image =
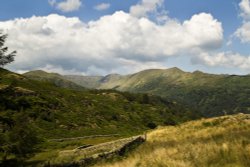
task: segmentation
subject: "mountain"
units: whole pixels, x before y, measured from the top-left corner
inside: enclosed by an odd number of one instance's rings
[[[125,76],[121,79],[107,83],[102,84],[99,88],[104,89],[116,89],[116,90],[133,92],[142,93],[148,93],[161,96],[169,99],[197,109],[201,111],[208,116],[215,116],[227,114],[231,114],[241,112],[245,112],[250,113],[250,76],[224,75],[220,75],[208,74],[198,71],[192,72],[194,73],[184,72],[176,67],[171,69],[163,70],[147,70],[131,75]]]
[[[56,73],[48,73],[44,71],[40,70],[35,70],[37,71],[32,71],[22,74],[25,76],[31,79],[41,81],[50,82],[54,84],[59,87],[66,88],[74,89],[76,90],[80,90],[84,89],[83,87],[73,82],[69,81],[69,80],[64,78],[64,76],[62,76]]]
[[[42,78],[28,74],[22,75],[0,68],[0,150],[1,160],[7,152],[7,166],[19,166],[19,162],[14,161],[12,157],[17,157],[24,152],[35,153],[31,159],[24,158],[26,165],[35,166],[39,163],[46,164],[70,161],[71,157],[67,157],[68,152],[80,147],[85,147],[141,133],[159,127],[156,131],[149,131],[146,143],[128,157],[130,162],[146,163],[155,162],[161,166],[171,163],[165,161],[163,156],[172,157],[173,167],[180,163],[196,164],[196,166],[212,166],[219,161],[220,166],[227,164],[233,164],[240,166],[243,162],[247,167],[249,163],[247,156],[249,145],[249,116],[244,114],[188,122],[186,121],[197,119],[203,116],[198,110],[191,105],[184,105],[178,101],[199,101],[210,109],[214,109],[214,116],[221,109],[229,111],[233,109],[236,112],[249,112],[247,107],[249,103],[249,76],[212,75],[200,72],[188,73],[178,69],[162,70],[147,70],[131,75],[124,76],[113,74],[101,78],[99,82],[102,86],[111,87],[125,91],[108,90],[73,89],[67,86],[56,85],[56,80],[65,81],[64,75],[50,74],[39,71],[34,73]],[[35,148],[33,152],[29,152],[29,147]],[[127,166],[127,162],[123,161],[121,166]],[[130,93],[133,92],[148,92],[147,94],[139,93]],[[237,101],[228,101],[228,99],[237,99]],[[56,157],[56,162],[49,161]],[[210,106],[216,101],[218,105]],[[166,87],[173,89],[171,93]],[[162,97],[154,95],[162,93]],[[173,102],[174,96],[179,98]],[[204,103],[204,99],[211,100]],[[154,159],[156,155],[161,158]],[[207,81],[212,82],[209,86]],[[132,159],[137,157],[141,154],[138,159]],[[208,152],[210,157],[206,158]],[[127,88],[130,92],[125,92]],[[193,96],[198,99],[193,100]],[[81,138],[86,136],[91,138]],[[164,128],[160,126],[168,126]]]
[[[101,89],[104,84],[105,86],[105,83],[110,84],[114,82],[116,82],[124,78],[124,76],[117,74],[110,74],[106,76],[87,76],[71,75],[67,75],[63,76],[63,78],[75,83],[81,86],[91,89]]]
[[[34,126],[37,132],[42,136],[46,138],[74,137],[99,134],[135,134],[159,125],[170,124],[174,124],[196,118],[201,116],[188,109],[160,97],[142,94],[133,94],[125,92],[120,92],[113,90],[78,90],[59,87],[55,85],[55,78],[61,81],[61,76],[56,74],[50,74],[39,71],[28,73],[20,75],[0,68],[0,120],[10,120],[7,122],[13,122],[18,115],[25,115],[29,123]],[[39,77],[47,76],[45,79],[38,79],[30,73],[39,74]],[[30,79],[31,76],[37,80]],[[48,77],[52,76],[52,80]]]
[[[75,83],[79,85],[87,88],[92,89],[96,88],[100,86],[100,80],[104,77],[100,76],[86,76],[70,75],[67,75],[63,76],[63,78]]]
[[[243,113],[250,113],[250,76],[248,75],[243,76],[233,75],[221,75],[209,74],[198,71],[192,72],[185,72],[177,68],[172,68],[168,69],[152,69],[139,72],[134,74],[122,76],[123,75],[113,74],[93,79],[87,79],[90,77],[80,76],[74,76],[79,81],[70,80],[84,87],[99,89],[112,89],[120,91],[128,91],[134,93],[146,93],[163,97],[168,99],[171,101],[179,103],[190,108],[194,108],[200,111],[205,115],[209,117],[242,112]],[[88,82],[86,85],[86,79]]]

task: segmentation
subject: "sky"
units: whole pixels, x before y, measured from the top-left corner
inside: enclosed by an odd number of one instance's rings
[[[190,72],[198,70],[209,73],[224,74],[238,74],[243,75],[250,74],[250,0],[159,0],[129,0],[123,1],[111,0],[23,0],[1,0],[0,13],[0,30],[9,35],[6,44],[10,49],[18,52],[14,62],[4,67],[13,71],[21,73],[37,69],[64,74],[91,75],[106,75],[111,73],[128,74],[147,69],[164,69],[174,67]]]

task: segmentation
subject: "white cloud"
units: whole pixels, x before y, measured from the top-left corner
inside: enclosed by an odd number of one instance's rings
[[[54,6],[56,4],[56,0],[48,0],[48,3],[52,6]]]
[[[110,4],[108,3],[102,3],[97,5],[93,8],[96,10],[101,11],[106,10],[110,8]]]
[[[65,71],[74,71],[82,73],[100,73],[104,74],[112,72],[125,73],[136,71],[140,69],[163,67],[163,63],[168,57],[178,55],[183,53],[187,54],[191,52],[215,50],[220,47],[223,40],[223,30],[220,22],[213,18],[211,14],[202,13],[192,16],[192,18],[181,23],[174,19],[169,19],[163,24],[157,24],[144,17],[141,18],[135,17],[129,13],[118,11],[111,15],[104,16],[97,20],[86,23],[75,17],[70,18],[55,14],[42,17],[38,17],[34,16],[26,19],[22,18],[8,21],[0,22],[0,28],[5,30],[9,35],[7,45],[19,52],[14,63],[10,67],[16,70],[28,70],[48,67],[48,65],[57,69],[61,68]]]
[[[238,53],[225,52],[221,52],[219,53],[202,53],[199,55],[193,58],[192,61],[195,64],[203,64],[209,66],[217,66],[233,68],[232,67],[240,68],[246,70],[250,70],[250,56],[243,56]]]
[[[152,12],[156,12],[158,7],[161,7],[163,4],[164,0],[143,0],[138,3],[138,4],[131,7],[130,10],[131,15],[135,16],[136,17],[143,17],[147,15],[148,13]]]
[[[250,19],[250,1],[248,0],[242,0],[239,4],[239,6],[241,10],[241,11],[240,15],[246,20]]]
[[[241,13],[240,14],[244,21],[243,22],[241,26],[242,27],[239,27],[236,31],[233,36],[238,38],[240,39],[242,43],[250,43],[250,20],[249,22],[250,16],[250,1],[248,0],[242,0],[239,4],[241,11]]]
[[[250,22],[248,22],[244,23],[240,28],[239,27],[235,33],[235,36],[239,38],[241,41],[241,42],[246,43],[250,43]]]
[[[79,8],[80,8],[82,4],[81,0],[67,0],[60,2],[55,1],[57,0],[48,0],[49,4],[52,6],[54,6],[59,10],[63,12],[70,12],[79,10]]]
[[[38,70],[42,70],[47,72],[56,73],[67,75],[86,75],[86,73],[81,72],[74,70],[76,69],[72,69],[66,70],[64,69],[60,66],[48,64],[47,65],[36,69]],[[18,73],[22,72],[20,73],[26,73],[21,71]],[[35,68],[34,70],[36,70]]]

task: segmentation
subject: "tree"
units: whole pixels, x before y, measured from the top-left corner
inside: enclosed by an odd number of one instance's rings
[[[143,94],[142,99],[142,104],[149,104],[150,102],[150,100],[148,94]]]
[[[10,63],[14,61],[14,57],[15,57],[17,52],[15,51],[11,51],[13,52],[8,53],[8,47],[7,47],[4,45],[7,38],[7,34],[2,34],[4,33],[0,32],[0,66],[5,66],[5,65]]]
[[[153,122],[149,122],[147,125],[147,127],[151,129],[154,129],[158,126]]]
[[[2,161],[6,160],[8,156],[13,155],[15,156],[15,158],[20,160],[24,158],[26,158],[30,155],[31,155],[36,151],[36,147],[41,141],[36,132],[32,126],[29,122],[29,119],[27,115],[19,113],[13,120],[9,118],[0,117],[0,124],[3,128],[1,133],[0,131],[0,151],[2,154]]]

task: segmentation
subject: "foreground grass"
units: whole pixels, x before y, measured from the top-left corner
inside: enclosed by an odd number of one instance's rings
[[[228,116],[211,119],[204,119],[204,120],[188,122],[176,127],[163,127],[149,133],[147,142],[141,146],[126,158],[118,161],[97,164],[96,166],[111,167],[122,167],[126,166],[131,167],[209,167],[207,166],[216,167],[250,167],[250,115],[239,114],[234,116]]]

